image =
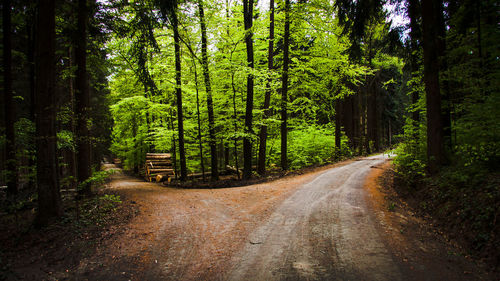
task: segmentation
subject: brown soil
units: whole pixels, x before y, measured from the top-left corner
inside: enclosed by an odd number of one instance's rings
[[[273,280],[468,280],[493,279],[467,258],[459,255],[458,250],[432,231],[433,227],[415,216],[387,185],[377,182],[389,165],[377,166],[385,161],[378,156],[313,169],[302,175],[292,175],[270,182],[241,187],[217,189],[179,189],[146,182],[118,173],[114,175],[105,192],[119,194],[124,202],[115,214],[115,220],[106,225],[76,234],[57,228],[38,231],[30,230],[17,245],[13,239],[0,241],[11,241],[4,251],[4,258],[10,263],[8,280]]]
[[[382,165],[374,167],[372,172],[368,176],[364,187],[367,192],[367,198],[374,210],[374,215],[378,222],[378,226],[387,246],[391,251],[404,275],[410,280],[500,280],[498,273],[489,272],[486,264],[474,259],[444,232],[435,225],[430,217],[422,217],[403,199],[398,195],[394,188],[392,166],[391,162],[387,162]]]

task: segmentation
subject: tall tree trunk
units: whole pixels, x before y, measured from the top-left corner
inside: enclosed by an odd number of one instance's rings
[[[287,147],[287,107],[288,97],[287,99],[288,91],[288,79],[289,57],[290,33],[290,0],[285,0],[285,15],[284,38],[284,42],[283,63],[282,86],[281,122],[281,166],[282,170],[288,170]]]
[[[175,61],[176,77],[175,75],[176,85],[177,108],[178,116],[178,131],[179,145],[180,167],[180,180],[184,182],[187,178],[186,158],[184,145],[185,145],[184,137],[183,118],[182,100],[181,71],[180,43],[180,37],[178,29],[177,7],[175,7],[175,11],[172,12],[172,25],[174,34],[175,54]]]
[[[254,77],[252,73],[247,74],[247,92],[246,103],[245,126],[244,148],[243,149],[244,164],[243,179],[250,179],[252,174],[252,144],[251,140],[252,128],[253,96],[254,92]],[[253,7],[254,3],[253,0],[243,0],[244,10],[244,24],[246,32],[245,38],[247,57],[247,66],[253,69],[254,67],[253,38],[252,26],[253,14]]]
[[[353,127],[352,106],[353,96],[348,96],[343,99],[342,104],[342,121],[347,138],[348,137],[349,145],[352,149],[353,145]]]
[[[215,123],[213,103],[212,95],[211,84],[209,73],[209,68],[207,50],[207,44],[206,25],[205,21],[203,5],[202,0],[198,0],[198,4],[200,20],[201,29],[202,45],[202,61],[204,78],[207,95],[207,107],[208,113],[210,145],[211,155],[211,180],[218,180],[219,176],[217,164],[218,162],[215,131]]]
[[[90,177],[91,156],[90,139],[88,125],[89,116],[90,96],[87,81],[86,58],[86,44],[87,40],[86,36],[87,32],[86,32],[88,16],[87,11],[87,0],[78,0],[77,34],[76,41],[75,56],[77,68],[76,73],[76,93],[75,98],[77,123],[76,127],[77,137],[77,156],[78,178],[78,182],[82,183]],[[88,183],[79,190],[79,194],[85,194],[87,195],[91,193],[91,186]]]
[[[364,92],[359,93],[362,94],[361,99],[361,137],[363,141],[362,147],[363,145],[364,149],[364,153],[368,154],[371,153],[370,148],[370,142],[371,138],[370,134],[370,130],[369,124],[370,126],[370,119],[369,110],[372,106],[368,104],[370,95],[368,86],[366,87]]]
[[[272,77],[269,77],[267,83],[267,89],[265,93],[263,109],[264,112],[263,117],[263,124],[260,129],[259,138],[258,168],[257,169],[259,174],[264,174],[265,172],[266,161],[267,131],[267,124],[265,124],[266,119],[268,119],[270,114],[269,108],[270,104],[271,88]],[[270,0],[270,15],[269,36],[268,59],[268,70],[271,72],[274,67],[273,63],[274,35],[274,0]]]
[[[16,116],[13,99],[12,80],[12,48],[11,37],[12,39],[11,30],[11,0],[5,0],[3,3],[3,41],[4,85],[4,105],[5,115],[6,137],[6,168],[8,172],[6,180],[8,190],[7,190],[10,195],[16,195],[18,192],[18,187],[17,185],[18,179],[16,157],[16,148],[14,124]]]
[[[352,104],[352,118],[353,126],[352,124],[353,134],[353,149],[357,152],[358,156],[361,152],[360,131],[360,96],[361,94],[358,86],[356,94],[353,95]]]
[[[56,134],[55,128],[56,118],[55,106],[56,102],[55,91],[55,67],[56,62],[55,57],[55,0],[40,0],[38,3],[39,15],[37,20],[38,34],[36,45],[36,115],[37,179],[38,201],[38,210],[36,220],[36,225],[41,226],[46,225],[52,217],[56,217],[62,214],[57,165]]]
[[[441,5],[441,1],[429,0],[422,0],[423,45],[424,57],[424,80],[426,93],[427,113],[427,146],[428,168],[431,173],[437,173],[439,164],[440,165],[445,161],[444,144],[443,118],[441,110],[441,96],[439,84],[439,77],[438,46],[436,42],[438,38],[436,27],[439,23],[435,11]]]
[[[75,106],[75,100],[74,81],[72,76],[68,77],[69,83],[70,102],[71,110],[71,114],[70,123],[72,135],[76,137]],[[76,181],[78,173],[77,168],[77,156],[76,151],[74,148],[70,150],[69,162],[71,173],[73,177],[71,184],[71,188],[76,188],[77,183]],[[68,49],[69,66],[70,70],[73,66],[73,53],[71,45]]]
[[[35,56],[35,36],[36,32],[35,23],[36,14],[34,11],[33,7],[28,14],[28,18],[26,23],[28,36],[27,57],[29,67],[28,68],[28,77],[30,102],[29,107],[30,120],[35,124],[36,121],[35,116],[36,107],[35,109]],[[28,164],[31,168],[36,166],[36,159],[33,157],[29,157]],[[36,186],[36,180],[34,177],[30,177],[29,180],[28,185],[34,187]]]
[[[205,169],[203,151],[202,138],[201,127],[200,106],[199,98],[198,81],[198,77],[196,67],[195,59],[194,58],[192,59],[193,65],[195,82],[196,94],[196,106],[197,110],[198,138],[199,145],[200,161],[201,168],[203,181],[205,181]]]
[[[341,100],[336,98],[335,103],[335,157],[339,157],[341,153],[341,105]]]
[[[434,28],[437,28],[436,47],[437,45],[438,67],[442,79],[442,100],[441,107],[442,105],[443,135],[445,148],[451,151],[452,147],[452,136],[451,113],[452,106],[450,97],[451,93],[449,82],[446,74],[448,67],[448,63],[446,57],[446,25],[443,10],[443,0],[435,2],[435,8],[434,12],[438,25]],[[446,162],[446,158],[442,160]]]
[[[234,79],[235,72],[233,72],[231,76],[231,82],[233,94],[233,111],[234,129],[234,133],[237,134],[238,130],[237,114],[236,99],[236,90],[235,86]],[[234,159],[237,175],[238,181],[240,178],[239,166],[238,157],[238,139],[236,136],[234,139]]]
[[[412,78],[414,78],[416,73],[419,69],[417,52],[419,47],[417,42],[421,40],[421,32],[419,23],[418,18],[419,4],[419,0],[409,0],[408,13],[410,20],[410,66],[412,74]],[[411,115],[412,120],[417,124],[420,118],[419,119],[420,111],[415,109],[415,108],[419,99],[418,91],[413,90],[411,94],[411,102],[413,107],[413,111]]]

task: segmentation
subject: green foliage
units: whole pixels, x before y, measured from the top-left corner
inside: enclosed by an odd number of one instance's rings
[[[89,226],[93,225],[97,226],[104,225],[112,219],[112,215],[117,209],[122,202],[122,201],[119,195],[106,194],[102,196],[98,196],[91,198],[83,200],[80,206],[80,217],[77,223],[81,226]],[[63,222],[71,222],[73,218],[67,217],[64,219],[63,217]]]
[[[412,121],[408,118],[407,123],[404,127],[404,133],[402,137],[402,142],[398,144],[398,145],[394,152],[396,155],[394,162],[395,170],[399,177],[405,181],[408,185],[412,186],[416,184],[426,176],[426,167],[427,163],[426,152],[426,137],[425,126]]]
[[[297,128],[289,132],[290,144],[289,142],[288,151],[291,169],[297,169],[312,165],[320,165],[335,158],[336,154],[334,142],[334,128],[331,126],[323,126],[314,125],[310,126]],[[280,139],[273,139],[269,146],[269,160],[272,166],[278,166],[280,162],[280,153],[276,153],[280,151]],[[347,138],[342,137],[342,151],[344,155],[348,155],[350,151],[347,144]]]
[[[95,171],[93,172],[91,177],[90,177],[86,180],[78,184],[77,190],[78,189],[79,190],[89,185],[93,186],[97,186],[103,184],[109,177],[109,176],[115,172],[114,170],[108,170],[104,171]]]

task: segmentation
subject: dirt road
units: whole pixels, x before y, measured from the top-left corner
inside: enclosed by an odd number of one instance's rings
[[[477,275],[464,275],[462,266],[468,262],[447,259],[446,247],[434,247],[435,251],[426,256],[415,250],[402,258],[401,249],[415,249],[412,241],[399,236],[395,243],[391,238],[400,233],[383,218],[384,210],[374,210],[363,184],[372,167],[382,164],[386,160],[382,155],[378,155],[321,168],[305,175],[288,177],[272,182],[244,187],[220,189],[182,189],[166,188],[117,174],[109,187],[139,206],[140,214],[127,225],[125,230],[108,241],[95,254],[82,261],[76,271],[67,274],[81,280],[409,280],[477,279]],[[416,262],[409,267],[402,264],[409,259]],[[425,262],[420,259],[425,256]]]
[[[377,165],[384,161],[381,155],[354,162],[348,165],[326,171],[310,182],[301,186],[293,195],[286,199],[267,221],[249,236],[249,242],[240,255],[238,263],[229,275],[229,280],[402,280],[397,266],[382,241],[369,214],[369,210],[363,196],[363,182],[371,166]]]

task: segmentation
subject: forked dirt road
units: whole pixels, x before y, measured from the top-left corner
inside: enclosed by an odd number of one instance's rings
[[[370,202],[371,198],[364,187],[366,177],[374,167],[383,164],[387,159],[379,155],[321,168],[305,175],[288,177],[272,182],[244,187],[217,189],[175,189],[144,182],[122,175],[115,175],[110,187],[127,199],[137,203],[140,213],[117,235],[112,236],[94,255],[82,261],[76,272],[69,274],[79,280],[446,280],[474,280],[482,277],[465,267],[474,267],[466,261],[448,258],[445,247],[432,247],[433,250],[413,250],[403,254],[404,249],[423,248],[411,239],[399,236],[394,242],[393,237],[398,230],[384,218],[386,212]],[[409,259],[412,266],[406,265]]]

